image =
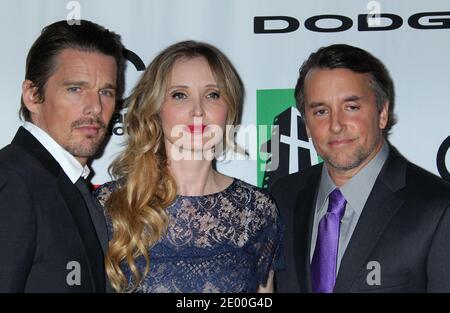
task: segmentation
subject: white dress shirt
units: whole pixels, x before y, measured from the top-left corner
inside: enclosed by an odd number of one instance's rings
[[[344,215],[341,221],[339,236],[339,240],[337,260],[336,275],[337,275],[343,257],[361,215],[364,207],[374,186],[378,176],[389,155],[389,146],[385,140],[383,146],[373,159],[354,176],[342,186],[340,189],[347,202]],[[322,167],[322,174],[316,203],[314,221],[312,233],[310,256],[310,262],[312,260],[317,241],[319,222],[326,215],[328,207],[328,197],[331,192],[337,188],[329,175],[326,165]]]
[[[89,175],[90,171],[89,167],[86,165],[82,166],[78,160],[71,154],[57,143],[52,137],[43,130],[37,126],[30,122],[24,121],[23,127],[33,135],[44,147],[53,157],[59,164],[65,173],[74,184],[81,176],[86,179]]]

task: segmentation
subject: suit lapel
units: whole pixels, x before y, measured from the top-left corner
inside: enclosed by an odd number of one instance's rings
[[[93,223],[91,222],[87,207],[83,198],[78,190],[63,171],[61,171],[57,178],[57,183],[59,190],[74,221],[84,246],[89,264],[89,270],[92,284],[96,292],[104,292],[104,271],[103,256],[100,243],[95,230]],[[86,215],[84,215],[82,210],[86,210]]]
[[[61,169],[60,165],[58,163],[39,141],[30,133],[24,128],[20,127],[12,141],[11,145],[19,146],[29,152],[33,157],[37,159],[42,166],[46,169],[55,177],[58,175]]]
[[[404,200],[397,191],[404,187],[405,173],[406,162],[401,158],[392,146],[390,155],[378,177],[363,210],[341,262],[339,272],[336,281],[334,292],[349,292],[356,279],[366,267],[367,259],[378,241],[384,230],[400,206],[403,204]]]
[[[312,173],[305,187],[298,192],[296,200],[293,221],[294,225],[293,230],[294,255],[296,267],[296,271],[299,284],[300,290],[304,292],[311,292],[312,290],[311,284],[310,263],[310,255],[311,243],[312,229],[314,217],[315,201],[320,174],[321,169],[316,172]]]
[[[103,251],[103,254],[106,255],[108,251],[108,239],[106,221],[100,203],[98,203],[98,200],[93,197],[92,205],[88,205],[89,213],[93,223],[99,240]]]
[[[93,227],[89,230],[90,224],[80,218],[79,212],[80,208],[85,208],[85,203],[79,192],[64,172],[58,163],[39,141],[24,128],[20,127],[13,140],[12,145],[20,146],[31,154],[55,178],[58,188],[73,219],[74,223],[83,243],[83,249],[89,264],[89,272],[92,286],[96,292],[100,292],[104,291],[104,271],[103,256],[98,248],[102,248],[98,245],[94,244],[99,241],[95,234]]]

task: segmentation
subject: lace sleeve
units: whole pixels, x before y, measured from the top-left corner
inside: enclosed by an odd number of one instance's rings
[[[282,248],[281,246],[284,233],[284,226],[280,218],[280,215],[277,207],[271,195],[262,190],[256,192],[256,198],[257,212],[263,216],[265,222],[257,237],[255,246],[259,248],[257,260],[257,267],[258,281],[259,285],[266,285],[270,270],[271,271],[278,271],[283,267],[284,263],[282,256]]]
[[[111,181],[104,184],[100,186],[96,189],[93,191],[93,195],[100,203],[104,210],[105,210],[105,204],[111,194],[115,189],[116,187],[116,183],[115,181]]]

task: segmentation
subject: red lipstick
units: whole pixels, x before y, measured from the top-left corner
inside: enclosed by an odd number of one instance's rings
[[[202,124],[200,125],[188,125],[188,130],[189,128],[190,133],[203,133],[204,131],[207,126],[207,125]]]

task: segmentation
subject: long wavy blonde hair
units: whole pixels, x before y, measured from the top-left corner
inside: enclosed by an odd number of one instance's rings
[[[127,101],[128,110],[125,120],[125,125],[128,132],[127,144],[126,148],[111,165],[110,172],[119,182],[118,186],[110,196],[105,205],[112,222],[113,236],[109,244],[109,251],[106,257],[106,271],[113,287],[117,292],[131,291],[137,287],[149,271],[150,265],[149,249],[164,235],[169,222],[166,209],[176,198],[176,183],[169,170],[159,112],[166,96],[167,81],[175,61],[181,58],[204,57],[208,62],[218,84],[222,95],[229,108],[226,124],[236,125],[239,119],[244,95],[244,90],[242,82],[234,67],[225,55],[215,47],[206,43],[191,41],[183,41],[170,46],[157,55],[145,71]],[[146,265],[143,272],[136,266],[135,259],[141,256],[145,257]],[[130,282],[128,281],[121,267],[125,262],[133,274]]]

